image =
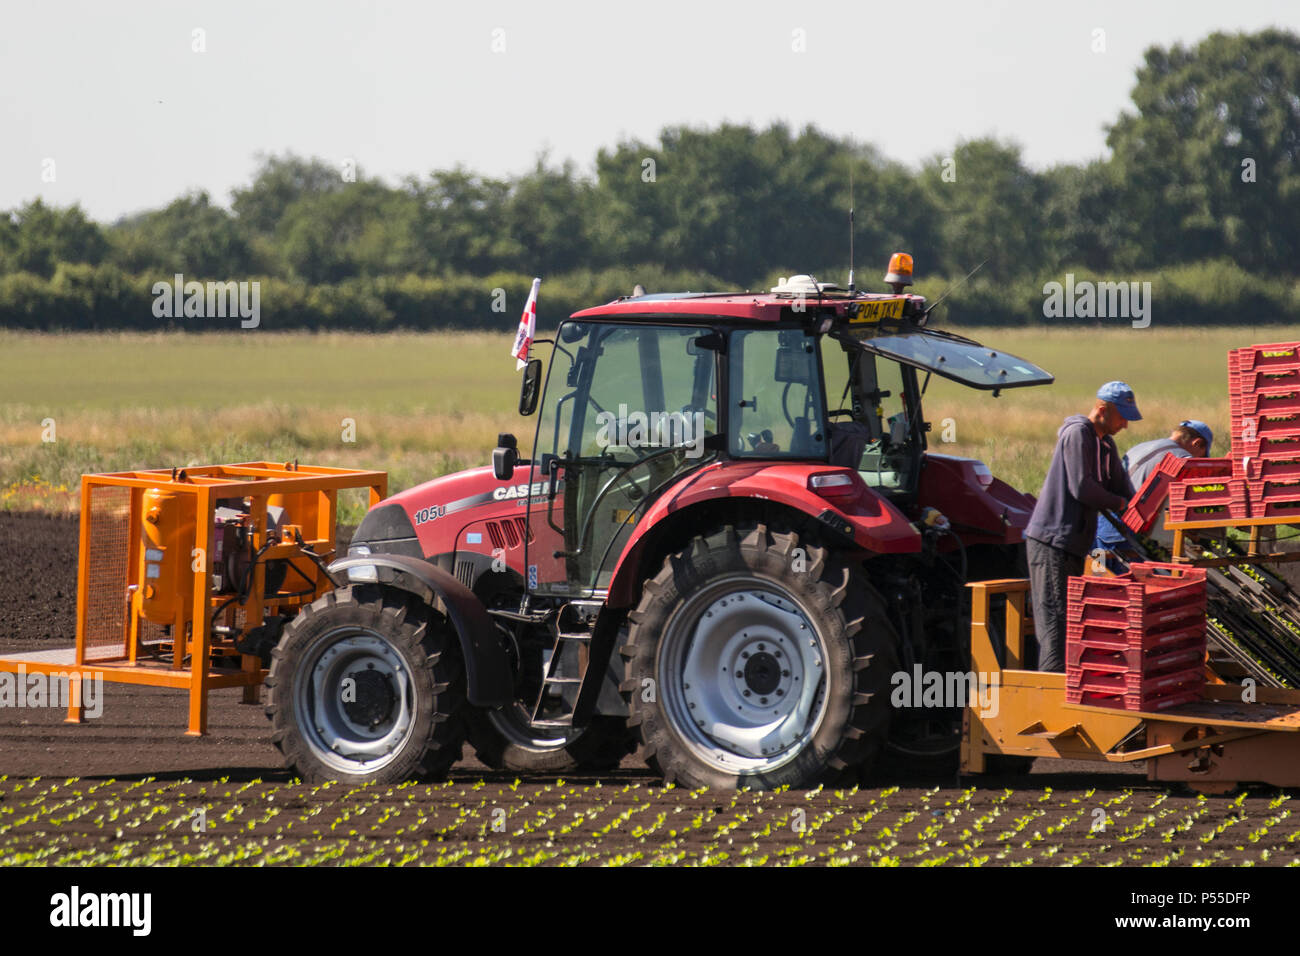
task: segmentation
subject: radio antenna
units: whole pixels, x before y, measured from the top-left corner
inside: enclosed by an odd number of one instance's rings
[[[931,304],[925,310],[924,317],[928,318],[929,314],[953,291],[977,273],[988,260],[987,257],[977,265],[976,267],[955,283],[951,285]]]
[[[854,264],[854,194],[853,171],[853,161],[851,155],[849,172],[850,186],[849,233],[849,263],[848,292],[850,296],[855,295]]]

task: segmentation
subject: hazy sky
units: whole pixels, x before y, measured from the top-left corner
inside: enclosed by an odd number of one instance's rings
[[[1142,52],[1150,45],[1193,42],[1214,31],[1256,30],[1272,24],[1300,31],[1298,0],[1067,2],[826,2],[456,3],[342,2],[79,2],[0,0],[0,210],[39,196],[57,205],[79,202],[101,221],[162,204],[191,189],[207,189],[215,201],[228,204],[230,187],[250,181],[258,152],[294,152],[338,162],[351,158],[366,172],[390,179],[460,164],[496,176],[523,171],[542,149],[590,169],[597,149],[625,138],[654,139],[663,125],[786,121],[875,144],[886,156],[911,163],[948,151],[957,140],[990,134],[1018,141],[1035,168],[1105,155],[1104,126],[1126,107]],[[1104,31],[1104,52],[1094,52],[1098,29]]]

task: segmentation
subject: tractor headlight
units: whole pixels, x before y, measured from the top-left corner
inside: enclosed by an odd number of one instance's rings
[[[378,583],[378,577],[377,568],[371,564],[347,568],[347,574],[350,582],[365,583]],[[366,545],[351,545],[348,550],[348,557],[366,556],[372,553]]]

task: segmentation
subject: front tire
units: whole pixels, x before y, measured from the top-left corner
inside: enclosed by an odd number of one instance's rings
[[[802,543],[795,533],[772,533],[762,524],[738,532],[733,526],[696,539],[688,550],[669,557],[656,577],[646,581],[623,654],[627,661],[624,692],[648,762],[668,780],[692,787],[751,788],[801,787],[871,764],[886,738],[890,717],[889,682],[896,665],[896,639],[880,597],[857,570],[814,543]]]
[[[273,725],[273,739],[289,766],[310,783],[327,781],[395,783],[414,777],[439,778],[460,758],[464,738],[462,724],[465,681],[456,634],[441,616],[408,593],[367,584],[333,590],[304,609],[287,627],[274,651],[267,681],[266,712]]]

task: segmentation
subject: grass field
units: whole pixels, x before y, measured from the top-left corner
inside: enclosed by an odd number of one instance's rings
[[[488,460],[498,432],[511,431],[530,449],[535,418],[524,422],[515,412],[519,380],[509,353],[510,335],[454,332],[415,334],[49,334],[0,332],[0,508],[74,509],[80,473],[256,459],[288,460],[388,470],[392,491]],[[1145,418],[1118,437],[1120,448],[1164,434],[1181,418],[1202,418],[1216,431],[1215,454],[1228,453],[1227,349],[1245,344],[1300,339],[1300,327],[1241,327],[1206,329],[979,329],[974,335],[991,346],[1024,356],[1056,374],[1055,386],[1007,392],[997,399],[935,378],[925,398],[932,450],[982,458],[1004,481],[1037,493],[1062,418],[1087,410],[1098,384],[1120,378],[1133,385]],[[956,442],[943,443],[944,420],[949,418]],[[355,441],[345,441],[346,418],[355,422]]]

